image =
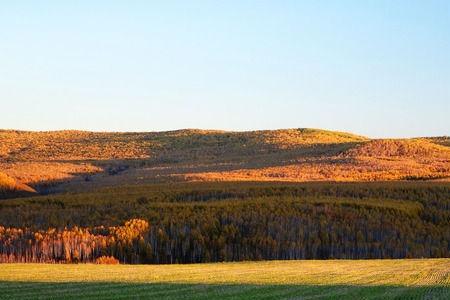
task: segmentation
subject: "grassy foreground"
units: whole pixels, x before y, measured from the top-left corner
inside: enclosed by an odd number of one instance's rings
[[[88,298],[97,299],[140,299],[272,299],[450,299],[450,259],[424,259],[422,260],[353,260],[303,261],[286,261],[169,265],[94,265],[90,264],[68,265],[34,264],[0,264],[0,299],[53,299],[57,298],[72,299]]]

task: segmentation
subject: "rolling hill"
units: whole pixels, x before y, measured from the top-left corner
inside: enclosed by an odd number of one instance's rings
[[[0,131],[0,170],[11,178],[32,186],[41,192],[46,192],[115,185],[119,183],[134,184],[173,181],[288,181],[298,182],[311,181],[374,181],[397,180],[450,180],[450,149],[447,137],[412,139],[371,139],[353,134],[315,129],[291,129],[239,132],[187,129],[164,132],[134,132],[126,133],[71,131],[33,132],[6,130]]]

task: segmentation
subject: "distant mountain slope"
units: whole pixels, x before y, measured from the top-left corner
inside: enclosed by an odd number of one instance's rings
[[[0,170],[21,182],[35,186],[40,190],[49,184],[65,182],[61,189],[70,188],[104,186],[128,183],[143,183],[178,180],[245,180],[278,181],[324,181],[425,180],[448,180],[450,176],[450,149],[447,137],[412,139],[381,139],[373,140],[353,134],[315,129],[291,129],[233,132],[210,130],[187,129],[163,132],[132,132],[126,133],[70,131],[35,132],[0,130]]]

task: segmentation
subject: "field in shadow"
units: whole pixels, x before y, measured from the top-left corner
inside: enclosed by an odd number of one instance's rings
[[[450,299],[450,286],[439,285],[423,286],[383,285],[311,285],[291,284],[287,285],[281,284],[277,285],[235,284],[199,284],[155,283],[99,282],[16,282],[0,281],[0,299],[140,299]]]

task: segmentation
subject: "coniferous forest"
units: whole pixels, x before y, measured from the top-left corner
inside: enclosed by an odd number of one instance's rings
[[[378,183],[240,183],[178,183],[155,185],[126,186],[101,189],[90,193],[58,194],[0,201],[0,262],[94,262],[101,257],[114,257],[122,263],[182,263],[284,259],[332,259],[405,258],[433,258],[450,256],[450,186],[446,183],[402,182]]]

